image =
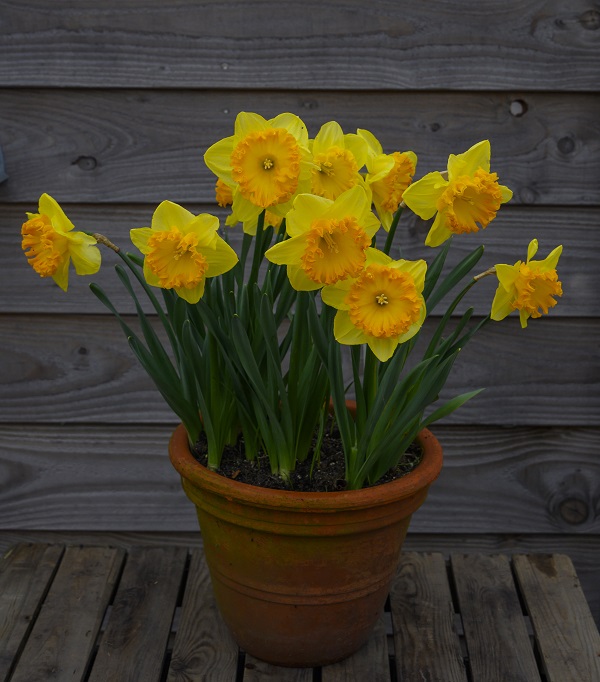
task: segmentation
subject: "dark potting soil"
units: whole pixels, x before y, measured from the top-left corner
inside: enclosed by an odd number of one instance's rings
[[[247,461],[244,454],[244,442],[241,436],[235,446],[226,446],[217,473],[234,480],[256,486],[277,489],[305,492],[327,492],[342,491],[346,489],[344,455],[338,430],[328,431],[324,435],[319,459],[312,465],[313,455],[312,451],[304,462],[298,463],[288,485],[279,475],[272,475],[268,458],[261,450],[254,461]],[[412,443],[397,466],[392,469],[374,485],[386,483],[401,477],[413,470],[421,462],[422,452],[418,443]],[[207,443],[204,433],[191,452],[201,464],[207,466]]]

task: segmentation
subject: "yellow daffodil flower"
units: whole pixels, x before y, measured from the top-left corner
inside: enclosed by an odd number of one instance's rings
[[[233,191],[232,208],[237,220],[245,223],[256,222],[261,211],[268,208],[278,215],[285,216],[297,194],[310,191],[310,167],[307,130],[300,118],[290,113],[283,113],[268,121],[256,113],[240,112],[236,118],[234,135],[219,141],[206,151],[204,159],[208,167]]]
[[[267,259],[277,264],[286,264],[289,280],[294,289],[302,291],[315,290],[348,277],[357,276],[364,266],[367,250],[380,223],[370,209],[371,199],[362,186],[358,185],[343,193],[335,201],[309,194],[300,195],[295,201],[293,208],[286,216],[286,229],[290,238],[270,248],[265,254]]]
[[[406,205],[420,217],[427,220],[438,213],[424,243],[429,246],[439,246],[453,234],[470,233],[486,227],[495,217],[500,205],[510,200],[513,191],[499,184],[497,173],[490,173],[490,144],[488,139],[478,143],[462,154],[449,156],[447,176],[439,172],[430,173],[412,184],[404,192],[403,199]]]
[[[535,238],[529,244],[526,262],[518,261],[513,265],[499,264],[495,266],[499,284],[492,303],[491,318],[497,321],[502,320],[514,310],[519,310],[521,327],[526,328],[529,317],[537,318],[541,317],[542,313],[547,314],[550,308],[554,307],[557,302],[553,297],[562,297],[562,286],[557,274],[556,267],[562,251],[562,245],[557,247],[542,261],[531,260],[538,250],[538,243]]]
[[[206,278],[217,276],[231,269],[238,261],[237,253],[217,234],[219,219],[209,214],[194,215],[182,207],[169,201],[163,201],[153,214],[151,227],[132,229],[130,234],[133,244],[145,255],[144,264],[144,276],[149,285],[173,290],[189,303],[197,303],[204,293]]]
[[[382,145],[372,133],[363,129],[357,129],[358,135],[366,141],[368,146],[367,169],[366,183],[372,191],[375,208],[385,230],[389,231],[394,215],[403,199],[403,195],[406,189],[411,183],[416,170],[417,156],[411,151],[384,154]]]
[[[231,188],[222,180],[218,177],[215,187],[215,197],[218,207],[224,208],[232,204],[233,200],[233,193]]]
[[[365,165],[367,157],[367,144],[361,137],[355,134],[344,134],[338,122],[331,121],[323,125],[314,140],[309,141],[313,157],[312,184],[312,194],[334,200],[347,190],[362,182],[359,170]]]
[[[334,322],[334,336],[340,344],[351,345],[367,343],[377,358],[383,362],[391,358],[398,345],[410,339],[419,331],[426,317],[426,306],[422,294],[427,266],[424,260],[415,261],[393,260],[382,252],[370,247],[367,254],[365,267],[357,277],[348,278],[323,288],[321,294],[323,301],[338,310]]]
[[[95,238],[82,232],[74,231],[74,225],[67,217],[58,203],[49,194],[43,194],[39,200],[39,213],[27,213],[28,220],[22,225],[22,248],[32,267],[41,277],[51,277],[60,288],[67,292],[68,284],[69,265],[71,258],[77,275],[87,275],[97,273],[101,264],[101,255]]]

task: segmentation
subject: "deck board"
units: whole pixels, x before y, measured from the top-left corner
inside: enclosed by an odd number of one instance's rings
[[[315,669],[280,668],[263,662],[238,649],[217,611],[202,548],[179,545],[130,546],[125,550],[103,546],[38,545],[18,546],[0,562],[0,584],[11,593],[21,593],[33,572],[32,560],[42,557],[53,576],[46,596],[42,588],[34,598],[40,604],[39,613],[21,600],[21,617],[30,614],[33,625],[20,652],[13,647],[8,669],[15,668],[10,681],[57,680],[88,682],[107,679],[182,682],[311,682],[315,677],[323,682],[389,682],[394,679],[457,682],[527,681],[570,682],[597,679],[600,638],[570,559],[564,555],[509,555],[455,554],[448,563],[440,553],[405,553],[390,592],[391,631],[387,632],[383,614],[366,646],[343,662]],[[179,617],[173,620],[174,607],[181,601]],[[467,649],[462,650],[459,641],[464,636]]]

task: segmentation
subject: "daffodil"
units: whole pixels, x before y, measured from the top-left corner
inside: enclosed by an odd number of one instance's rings
[[[383,362],[391,358],[398,345],[410,339],[419,331],[426,317],[426,305],[422,294],[427,266],[424,260],[415,261],[393,260],[383,252],[369,248],[364,269],[355,277],[345,279],[323,288],[321,294],[323,301],[337,310],[334,322],[334,336],[340,344],[351,345],[367,343],[377,358]]]
[[[268,121],[256,113],[240,112],[236,118],[234,135],[220,140],[206,151],[204,158],[207,165],[233,192],[232,209],[236,220],[245,223],[256,222],[262,210],[268,208],[278,215],[284,216],[291,207],[291,203],[297,194],[310,191],[310,167],[307,130],[300,118],[290,113],[283,113]]]
[[[531,260],[538,250],[538,243],[536,238],[529,243],[526,263],[518,260],[514,265],[500,264],[496,265],[495,269],[499,284],[492,303],[491,318],[498,321],[503,319],[515,310],[519,310],[521,327],[526,328],[529,317],[537,318],[541,317],[542,313],[547,314],[550,308],[554,307],[557,302],[553,297],[562,297],[562,286],[558,278],[556,269],[559,258],[562,252],[562,245],[557,247],[542,261]]]
[[[382,145],[372,133],[363,129],[358,129],[358,134],[368,144],[367,171],[366,182],[372,192],[375,208],[384,228],[389,231],[395,214],[403,199],[404,192],[411,183],[416,169],[417,157],[412,151],[396,152],[384,155]]]
[[[87,275],[97,273],[101,264],[101,255],[95,238],[82,232],[74,231],[74,226],[57,202],[46,193],[39,198],[39,213],[27,213],[28,220],[22,225],[22,248],[32,267],[41,277],[51,277],[60,288],[67,292],[68,284],[69,264],[71,259],[77,275]]]
[[[151,227],[132,229],[130,234],[133,244],[145,255],[143,268],[145,278],[149,285],[173,290],[189,303],[197,303],[204,293],[206,278],[217,276],[231,269],[238,261],[237,253],[217,234],[219,219],[209,214],[194,215],[182,207],[169,201],[163,201],[153,214]]]
[[[215,198],[217,203],[219,207],[224,208],[232,204],[233,200],[233,193],[231,188],[222,180],[218,177],[215,187]]]
[[[434,222],[426,238],[426,244],[433,247],[438,246],[454,234],[470,233],[486,227],[495,217],[500,205],[510,200],[513,191],[499,184],[497,173],[490,173],[490,144],[488,139],[478,143],[462,154],[449,156],[447,174],[436,172],[430,173],[412,184],[404,191],[403,200],[408,207],[423,219],[429,219],[436,215]]]
[[[366,258],[366,252],[380,223],[370,209],[370,198],[362,186],[358,185],[340,195],[335,201],[309,194],[300,195],[295,201],[293,209],[286,216],[286,229],[290,238],[270,248],[265,254],[266,258],[274,263],[287,266],[288,277],[293,288],[302,291],[315,290],[343,279],[356,276],[363,268]]]
[[[362,178],[358,171],[366,164],[368,150],[366,142],[358,134],[344,134],[338,122],[331,121],[323,125],[313,141],[309,141],[313,157],[312,183],[311,187],[313,194],[334,200],[344,192],[362,182]]]

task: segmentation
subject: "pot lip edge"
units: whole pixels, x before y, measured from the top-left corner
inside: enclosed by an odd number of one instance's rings
[[[428,458],[421,461],[417,467],[407,474],[390,482],[356,490],[350,490],[326,492],[306,492],[276,489],[258,486],[233,480],[208,469],[194,458],[190,451],[184,426],[180,423],[174,431],[169,442],[169,456],[172,464],[184,480],[194,486],[235,500],[241,503],[272,507],[287,507],[291,509],[310,510],[338,509],[342,507],[353,508],[367,506],[382,506],[410,496],[428,487],[440,474],[443,461],[442,447],[432,432],[427,429],[422,429],[416,437],[422,446],[424,440],[429,442]]]

